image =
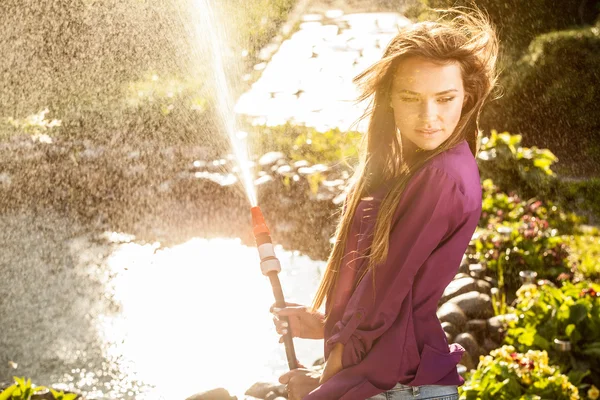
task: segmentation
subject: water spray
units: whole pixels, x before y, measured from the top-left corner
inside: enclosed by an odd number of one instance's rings
[[[267,227],[262,212],[258,206],[251,207],[253,231],[260,258],[260,264],[263,275],[269,277],[276,303],[276,307],[285,308],[286,304],[278,275],[281,270],[280,262],[275,255],[269,229]],[[291,329],[288,329],[287,333],[283,336],[287,359],[290,370],[297,369],[298,365],[295,353]],[[280,316],[279,318],[290,326],[289,321],[287,316]]]

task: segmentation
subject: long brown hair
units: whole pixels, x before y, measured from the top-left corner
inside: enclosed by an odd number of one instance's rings
[[[360,282],[369,270],[373,270],[373,284],[375,288],[375,267],[385,261],[387,257],[392,219],[406,184],[418,169],[433,157],[466,139],[473,155],[477,156],[480,134],[478,121],[481,110],[497,81],[496,62],[498,51],[498,41],[495,30],[487,15],[477,8],[455,7],[442,10],[432,10],[443,14],[435,21],[425,21],[403,27],[386,48],[382,58],[353,79],[362,91],[357,101],[370,100],[369,105],[359,121],[370,117],[367,133],[362,137],[360,163],[354,174],[336,230],[334,244],[322,279],[312,304],[312,311],[318,310],[326,298],[333,295],[345,249],[346,242],[355,212],[362,198],[371,190],[385,181],[393,181],[388,193],[381,202],[375,225],[372,244],[369,249],[367,265],[356,283]],[[461,117],[452,135],[436,149],[421,152],[411,166],[402,157],[402,143],[396,131],[393,111],[390,105],[391,83],[399,61],[411,56],[421,56],[440,64],[456,62],[460,66],[465,95]]]

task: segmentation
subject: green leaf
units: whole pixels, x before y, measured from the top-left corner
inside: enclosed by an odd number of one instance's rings
[[[9,400],[12,396],[13,392],[16,390],[17,386],[13,384],[0,393],[0,400]]]
[[[572,334],[575,329],[575,324],[570,324],[565,328],[565,332],[566,336],[571,337]]]
[[[584,320],[587,316],[587,308],[582,304],[575,304],[570,307],[570,315],[569,320],[574,323],[577,324]]]

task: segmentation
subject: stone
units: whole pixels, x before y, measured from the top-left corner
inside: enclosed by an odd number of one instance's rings
[[[455,279],[446,287],[442,296],[440,299],[440,303],[445,303],[450,299],[459,295],[476,289],[476,282],[474,278],[468,277],[463,278]]]
[[[471,356],[467,350],[463,354],[459,364],[464,366],[465,367],[467,371],[469,371],[475,368],[475,365]]]
[[[249,388],[244,394],[248,396],[256,397],[260,399],[266,398],[269,393],[276,392],[275,387],[278,386],[273,383],[263,382],[257,382]],[[285,387],[284,390],[285,393]]]
[[[474,319],[467,322],[465,327],[465,331],[472,334],[475,338],[479,344],[483,344],[486,336],[487,330],[487,320],[483,319]]]
[[[451,303],[455,304],[459,307],[469,319],[486,319],[492,317],[494,314],[490,296],[476,291],[472,291],[460,295],[449,300],[446,304]]]
[[[476,279],[476,290],[481,293],[488,294],[486,295],[491,295],[491,291],[492,285],[488,282],[487,281],[482,279],[478,279],[477,281]]]
[[[471,276],[466,273],[458,272],[460,273],[457,273],[453,279],[454,280],[460,279],[462,278],[469,277]]]
[[[473,357],[478,357],[480,350],[479,346],[475,338],[469,333],[463,332],[458,335],[454,338],[454,342],[459,344]]]
[[[486,337],[482,346],[482,349],[485,354],[489,354],[491,351],[500,347],[500,344],[499,344],[490,338],[488,337],[487,339]]]
[[[446,332],[444,332],[446,339],[447,343],[451,343],[453,341],[453,337],[450,333]]]
[[[469,269],[470,275],[476,278],[483,278],[485,273],[486,269],[482,264],[476,263],[478,264],[471,264],[469,265]]]
[[[511,319],[514,314],[504,314],[491,317],[487,321],[487,334],[489,338],[499,343],[503,341],[508,325],[507,320]]]
[[[460,332],[456,327],[456,326],[449,322],[445,321],[441,323],[442,328],[446,334],[449,335],[449,339],[447,335],[447,337],[449,343],[453,341],[455,336],[459,334]]]
[[[285,155],[281,152],[268,152],[263,155],[259,160],[259,164],[262,166],[266,166],[274,164],[279,160],[285,158]]]
[[[196,394],[189,397],[185,400],[237,400],[237,396],[231,396],[227,390],[223,388],[217,388],[211,390]]]
[[[483,279],[487,282],[493,287],[498,287],[498,283],[496,279],[493,278],[488,276],[483,277]]]
[[[466,275],[468,275],[469,269],[469,265],[466,259],[463,259],[463,263],[462,261],[458,270],[458,273],[462,273]]]
[[[437,311],[437,315],[440,322],[449,322],[453,324],[453,325],[461,332],[467,321],[467,318],[465,314],[459,306],[455,304],[451,303],[444,303]]]

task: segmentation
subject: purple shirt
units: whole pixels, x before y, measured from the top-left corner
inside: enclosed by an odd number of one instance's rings
[[[326,360],[337,342],[345,345],[342,357],[342,370],[306,396],[302,400],[363,400],[390,389],[398,383],[414,386],[427,385],[462,385],[465,381],[458,373],[456,367],[465,349],[457,343],[449,344],[436,314],[438,302],[447,286],[455,275],[480,218],[482,206],[482,194],[478,167],[467,141],[463,140],[453,148],[438,155],[422,167],[409,181],[396,209],[393,219],[388,256],[386,262],[376,267],[376,297],[373,301],[372,271],[367,273],[353,292],[354,283],[367,264],[365,254],[371,242],[379,205],[386,193],[385,188],[362,200],[358,207],[346,246],[336,289],[331,299],[327,299],[326,309],[332,313],[325,326],[324,351]]]

